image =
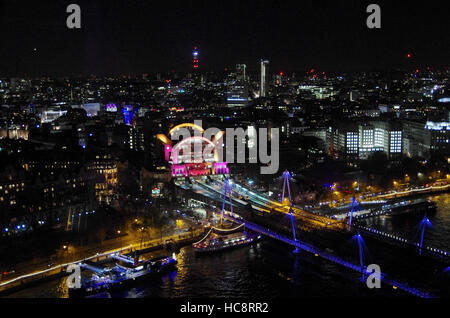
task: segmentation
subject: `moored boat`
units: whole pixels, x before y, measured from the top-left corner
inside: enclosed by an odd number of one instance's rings
[[[177,262],[175,255],[168,256],[164,256],[147,260],[139,260],[125,255],[121,255],[117,253],[110,256],[116,260],[115,266],[111,267],[101,266],[91,262],[83,262],[79,265],[83,268],[92,272],[91,276],[81,282],[80,288],[73,287],[69,287],[69,297],[81,297],[114,291],[134,283],[139,280],[147,279],[171,270],[175,270]]]
[[[193,244],[193,248],[196,253],[207,253],[219,251],[223,250],[247,245],[257,241],[261,238],[261,235],[253,231],[246,229],[243,224],[237,227],[229,229],[222,229],[214,227],[213,226],[203,239]]]

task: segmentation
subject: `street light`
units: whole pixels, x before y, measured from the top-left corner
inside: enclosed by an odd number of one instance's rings
[[[120,236],[119,237],[120,246],[122,243],[122,236]],[[120,235],[121,231],[119,230],[118,229],[117,234],[119,234]]]

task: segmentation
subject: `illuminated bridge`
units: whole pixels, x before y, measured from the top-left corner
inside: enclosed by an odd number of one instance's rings
[[[283,203],[270,199],[264,195],[248,189],[238,184],[234,183],[231,191],[233,204],[244,207],[249,203],[254,210],[269,214],[274,211],[288,215],[291,209],[298,224],[301,228],[334,230],[339,231],[349,231],[348,219],[335,219],[317,215],[311,212],[306,211],[293,205],[289,206],[289,201],[285,200]],[[188,190],[210,198],[218,202],[222,202],[224,182],[224,177],[218,176],[213,178],[190,178],[189,185],[179,184],[182,187]],[[414,242],[404,238],[399,235],[390,233],[386,233],[373,228],[356,224],[352,224],[352,230],[358,230],[378,240],[394,245],[407,248],[418,249],[418,242]],[[428,246],[423,247],[424,254],[436,258],[448,260],[450,254],[446,251]]]
[[[223,181],[231,175],[227,163],[220,160],[217,145],[223,144],[224,131],[219,131],[210,139],[203,137],[204,129],[198,125],[191,123],[183,123],[172,128],[168,133],[170,137],[158,133],[157,138],[163,143],[165,159],[171,166],[171,175],[176,184],[183,187],[186,180],[191,184],[190,189],[186,189],[217,200],[221,200],[224,185]],[[286,200],[281,203],[249,190],[235,183],[231,189],[232,195],[232,200],[245,207],[249,202],[254,210],[265,213],[277,212],[284,214],[288,214],[292,211],[300,226],[304,228],[308,227],[312,229],[326,229],[344,230],[346,225],[342,222],[314,214],[291,204],[292,199]],[[177,140],[181,135],[183,139],[175,144],[171,143],[173,139]]]
[[[239,207],[244,208],[248,205],[253,209],[263,214],[271,215],[274,212],[290,215],[290,210],[295,219],[298,227],[306,231],[313,230],[329,230],[341,232],[358,231],[377,240],[403,248],[411,249],[419,251],[420,246],[420,242],[411,241],[397,234],[384,232],[377,229],[355,223],[349,226],[347,218],[339,220],[317,215],[294,206],[290,206],[273,200],[263,195],[248,189],[238,184],[234,183],[231,192],[232,204]],[[223,191],[225,179],[221,176],[216,176],[213,178],[189,178],[189,182],[177,184],[185,190],[205,197],[217,202],[221,203],[224,196]],[[421,247],[423,254],[431,257],[448,261],[450,254],[446,251],[428,246]],[[228,207],[231,205],[226,201]]]
[[[231,191],[233,204],[240,206],[247,206],[249,203],[253,209],[262,213],[270,214],[274,212],[285,214],[289,214],[291,208],[296,219],[299,220],[299,225],[303,227],[308,227],[314,229],[345,230],[346,225],[341,221],[313,214],[295,206],[289,206],[288,202],[281,203],[254,191],[248,189],[238,184],[234,183]],[[210,178],[193,178],[189,179],[189,186],[182,184],[178,184],[183,188],[208,197],[216,201],[221,202],[223,197],[224,178],[220,177]]]
[[[349,212],[338,215],[338,218],[345,220],[348,216],[351,228],[367,235],[381,241],[404,248],[416,250],[422,255],[423,254],[431,257],[448,261],[449,259],[450,253],[444,250],[427,246],[423,246],[423,236],[427,227],[432,225],[426,216],[428,212],[435,210],[435,205],[430,202],[421,200],[412,201],[412,205],[407,205],[406,201],[399,202],[392,204],[386,204],[380,209],[372,211],[370,210],[356,211],[360,209],[360,203],[354,197],[352,202],[348,208]],[[375,217],[385,215],[391,215],[407,213],[414,213],[409,210],[419,211],[425,214],[424,218],[419,225],[422,233],[421,240],[420,242],[415,241],[405,238],[398,234],[386,232],[361,224],[351,224],[352,218],[359,219],[364,219],[370,217]],[[409,207],[404,209],[400,209],[398,208]]]
[[[367,266],[363,265],[356,265],[340,258],[330,253],[324,251],[309,244],[297,240],[291,239],[276,232],[253,223],[244,220],[238,217],[234,217],[227,212],[226,218],[240,224],[245,224],[245,227],[256,232],[258,232],[264,235],[291,245],[297,248],[323,258],[327,260],[338,264],[342,266],[362,274],[362,281],[367,274],[371,274],[367,272]],[[411,287],[406,283],[404,283],[390,279],[387,275],[380,273],[380,280],[386,284],[387,284],[411,294],[423,298],[432,298],[433,296],[429,293],[425,291]]]
[[[290,174],[286,171],[283,175],[283,194],[281,202],[276,201],[264,195],[246,188],[241,185],[232,182],[229,178],[230,172],[226,162],[219,162],[216,147],[224,132],[220,132],[210,140],[198,136],[190,137],[183,139],[174,146],[167,137],[159,134],[158,139],[164,143],[166,160],[171,164],[174,183],[188,195],[193,194],[206,199],[222,203],[222,218],[226,217],[238,223],[245,223],[246,227],[262,234],[291,245],[295,247],[295,254],[301,250],[311,253],[355,271],[366,276],[366,268],[361,260],[360,264],[356,265],[330,253],[324,251],[310,244],[297,240],[296,235],[296,228],[299,227],[304,230],[328,230],[345,233],[357,230],[379,240],[391,242],[392,236],[379,233],[373,229],[361,227],[357,225],[351,226],[353,213],[350,213],[350,219],[348,223],[346,218],[340,220],[318,215],[295,206],[292,201],[290,190]],[[264,226],[244,220],[241,215],[233,213],[233,205],[239,207],[242,211],[249,206],[262,215],[283,214],[291,219],[293,239]],[[381,278],[383,282],[417,296],[424,297],[431,297],[427,293],[390,279],[382,273]],[[423,239],[419,246],[419,254],[425,253],[437,255],[444,258],[448,257],[446,252],[422,246]],[[203,133],[202,128],[193,124],[181,124],[173,128],[169,133],[171,135],[181,128],[189,128]],[[396,244],[403,241],[399,238],[395,237]],[[230,213],[225,212],[228,205]],[[359,231],[356,236],[360,237]],[[228,195],[229,202],[226,201]],[[417,247],[416,242],[413,247]]]

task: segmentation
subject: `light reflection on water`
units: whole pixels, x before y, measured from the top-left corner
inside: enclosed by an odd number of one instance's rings
[[[140,283],[140,285],[125,291],[112,294],[106,293],[94,296],[98,298],[113,297],[128,297],[132,298],[151,297],[318,297],[353,296],[364,296],[357,278],[353,273],[343,273],[338,266],[318,259],[310,255],[306,255],[295,258],[290,255],[290,248],[280,243],[268,240],[264,240],[254,245],[210,255],[199,256],[195,254],[191,247],[183,248],[178,256],[178,270],[149,281]],[[67,293],[64,278],[16,293],[13,297],[67,297]]]
[[[291,247],[265,238],[257,244],[214,254],[201,256],[196,255],[191,247],[184,247],[178,255],[178,270],[146,282],[142,282],[136,287],[119,293],[96,295],[96,297],[236,297],[344,297],[360,297],[377,295],[392,296],[392,290],[370,291],[359,282],[356,274],[347,272],[337,265],[307,254],[296,257],[291,256]],[[450,193],[429,198],[437,203],[437,213],[429,216],[434,228],[425,234],[425,244],[449,250],[450,232]],[[391,231],[413,237],[422,216],[409,215],[389,218],[384,217],[371,220],[372,225],[382,230]],[[65,279],[59,279],[16,293],[9,297],[68,297]]]
[[[427,229],[424,238],[424,245],[442,249],[450,252],[450,193],[437,195],[426,198],[435,202],[437,206],[437,212],[432,214],[427,215],[433,225],[433,229]],[[366,220],[368,225],[377,229],[387,232],[400,234],[402,236],[419,242],[420,235],[419,226],[424,214],[417,214],[415,215],[401,215],[388,217],[384,216]]]

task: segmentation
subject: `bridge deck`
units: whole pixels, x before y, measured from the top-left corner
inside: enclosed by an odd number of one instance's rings
[[[348,230],[348,225],[342,221],[322,216],[317,215],[311,212],[300,209],[299,207],[293,206],[292,209],[295,217],[300,220],[299,224],[308,224],[320,228],[339,230]],[[387,242],[398,246],[418,248],[418,243],[410,241],[397,235],[387,233],[371,228],[354,225],[353,227],[381,241]],[[251,202],[257,202],[275,210],[281,213],[289,214],[289,206],[283,205],[279,202],[273,200],[262,195],[249,190],[239,184],[235,184],[235,187],[241,191],[241,194],[247,194]],[[428,246],[424,246],[421,253],[439,259],[448,260],[450,253],[446,251]],[[207,188],[209,188],[213,191],[219,191],[210,186],[202,184]],[[233,201],[238,200],[233,197]]]
[[[300,241],[296,241],[273,231],[256,224],[242,220],[237,219],[227,215],[227,218],[235,222],[240,224],[244,223],[247,228],[262,234],[291,245],[318,256],[362,274],[366,275],[371,273],[366,272],[367,266],[362,267],[344,260],[336,256],[326,252],[309,244]],[[409,293],[422,298],[432,298],[433,296],[426,292],[412,287],[405,283],[398,282],[388,278],[385,274],[381,273],[380,276],[381,281],[387,284]]]

